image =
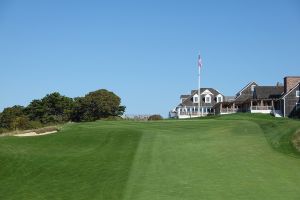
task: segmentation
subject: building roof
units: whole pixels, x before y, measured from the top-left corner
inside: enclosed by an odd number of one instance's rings
[[[249,83],[242,89],[237,93],[237,97],[235,98],[235,102],[240,103],[241,103],[248,100],[253,98],[253,92],[250,92],[252,93],[246,92],[247,93],[243,92],[243,91],[250,87],[252,85],[256,85],[257,88],[258,85],[253,81]]]
[[[180,98],[187,98],[191,95],[181,95]]]
[[[194,103],[193,100],[193,96],[196,94],[198,94],[198,90],[192,90],[191,93],[191,95],[188,95],[184,101],[177,106],[197,106],[198,104],[199,103]],[[201,88],[200,91],[201,95],[205,90],[209,90],[213,95],[213,96],[217,96],[219,94],[223,95],[216,90],[212,88]],[[186,95],[182,95],[180,96],[184,96]]]
[[[296,88],[299,86],[300,86],[300,81],[299,83],[295,85],[292,89],[282,95],[281,99],[283,99],[289,94]]]
[[[257,85],[256,82],[253,81],[249,83],[239,91],[238,90],[237,94],[243,93],[242,92],[251,85],[253,84]]]
[[[254,92],[254,97],[257,99],[277,99],[281,97],[284,91],[284,87],[282,86],[256,86]]]
[[[216,90],[212,88],[201,88],[200,91],[201,95],[205,90],[208,90],[215,96],[219,95],[217,94],[222,94]],[[192,90],[191,92],[191,96],[195,95],[193,94],[198,94],[198,90]]]
[[[235,96],[225,96],[224,98],[224,102],[231,102],[235,101]]]

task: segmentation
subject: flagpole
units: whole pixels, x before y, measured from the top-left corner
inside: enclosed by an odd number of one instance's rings
[[[201,86],[200,83],[201,69],[201,67],[200,67],[198,62],[198,116],[200,116],[200,113],[201,101],[200,86]],[[202,116],[202,113],[201,114]]]

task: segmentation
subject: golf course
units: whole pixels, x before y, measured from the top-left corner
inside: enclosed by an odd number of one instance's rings
[[[247,199],[255,200],[268,199],[296,200],[300,198],[300,155],[292,141],[300,127],[300,121],[263,115],[243,114],[230,115],[199,119],[185,120],[168,120],[141,122],[137,121],[100,121],[84,123],[70,123],[63,126],[59,132],[47,135],[32,137],[22,137],[6,136],[0,137],[0,200],[59,200],[63,199],[88,200],[154,200]]]

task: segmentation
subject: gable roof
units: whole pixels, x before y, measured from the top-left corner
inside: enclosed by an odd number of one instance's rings
[[[251,85],[254,84],[258,86],[254,81],[253,81],[249,83],[238,92],[237,93],[237,94],[242,92]]]
[[[256,99],[276,99],[281,97],[284,91],[284,87],[282,86],[256,86],[254,91],[254,95]]]
[[[236,95],[235,101],[238,102],[243,102],[249,99],[252,99],[253,98],[253,94],[252,92],[250,93],[246,93],[242,94],[242,92],[250,86],[254,84],[255,84],[257,88],[259,86],[253,81],[249,83],[236,94],[241,94],[237,96]]]
[[[198,94],[198,90],[192,90],[191,93],[192,94],[188,96],[183,102],[178,105],[179,106],[194,106],[198,104],[199,103],[194,103],[192,100],[194,95],[197,94]],[[202,88],[201,87],[200,92],[203,97],[206,94],[202,94],[204,91],[209,90],[212,94],[213,96],[217,96],[219,94],[223,95],[221,93],[216,90],[212,88]],[[181,96],[183,96],[182,94]]]
[[[219,94],[222,94],[216,90],[212,88],[201,88],[200,90],[200,94],[203,95],[202,93],[207,90],[208,90],[215,96]],[[194,94],[198,94],[198,90],[192,90],[191,93],[192,97]]]
[[[281,99],[283,99],[289,94],[296,88],[300,86],[300,82],[297,84],[290,90],[286,93],[282,95],[284,96],[281,97]]]

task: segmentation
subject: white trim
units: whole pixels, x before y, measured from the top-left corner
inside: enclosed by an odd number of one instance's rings
[[[213,93],[212,93],[207,89],[201,93],[201,95],[206,94],[213,95]]]
[[[289,91],[283,96],[282,95],[281,99],[285,99],[285,97],[289,94],[296,88],[300,85],[300,83],[297,84]]]
[[[219,94],[216,96],[217,100],[216,98],[217,102],[217,103],[222,102],[223,102],[223,96],[220,94]],[[221,97],[221,101],[218,100],[219,97]]]
[[[300,90],[296,90],[296,97],[300,97]]]
[[[198,103],[199,102],[199,98],[198,94],[194,94],[193,97],[193,103]],[[194,99],[197,98],[197,101]]]
[[[285,118],[285,98],[283,99],[284,101],[284,106],[283,115]]]
[[[243,89],[238,92],[240,94],[247,88],[252,84],[254,83],[257,84],[253,81],[249,83],[243,88]]]
[[[207,94],[206,93],[205,98],[205,103],[211,103],[211,95]],[[206,98],[209,97],[209,101],[208,102]]]

